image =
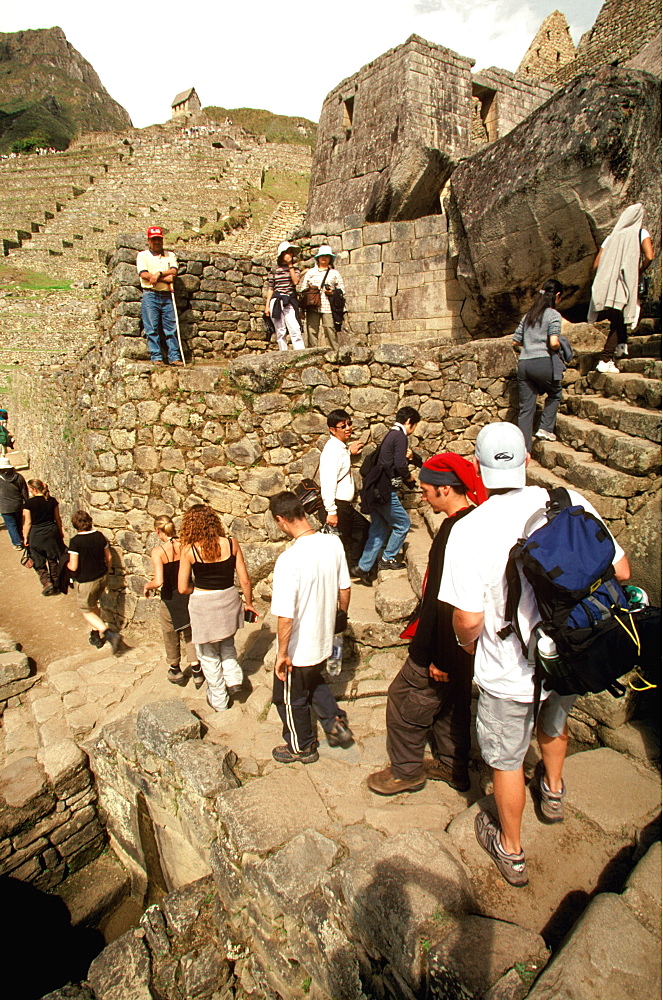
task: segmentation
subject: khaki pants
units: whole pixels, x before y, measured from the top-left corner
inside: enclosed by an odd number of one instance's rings
[[[336,347],[336,337],[332,313],[323,313],[317,310],[307,310],[306,316],[307,338],[307,347]]]
[[[168,608],[164,602],[160,601],[159,615],[167,661],[170,666],[180,666],[180,636],[184,639],[188,664],[194,664],[198,662],[198,658],[195,645],[191,641],[191,627],[189,626],[179,631],[174,630]]]

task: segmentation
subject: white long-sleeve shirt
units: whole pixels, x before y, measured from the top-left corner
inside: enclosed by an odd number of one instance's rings
[[[353,501],[355,491],[354,482],[351,471],[351,460],[348,446],[340,441],[336,437],[330,436],[321,453],[319,472],[322,499],[327,513],[333,515],[337,513],[336,499]]]

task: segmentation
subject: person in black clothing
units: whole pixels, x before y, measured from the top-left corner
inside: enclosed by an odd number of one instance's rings
[[[77,603],[87,623],[92,626],[89,642],[100,648],[108,641],[115,655],[121,649],[122,641],[120,635],[108,627],[100,616],[99,600],[106,587],[112,562],[111,550],[105,537],[101,532],[93,529],[92,519],[86,511],[77,511],[72,517],[72,523],[77,532],[69,542],[69,560],[67,565],[74,575]]]
[[[23,476],[15,470],[10,459],[3,455],[0,459],[0,514],[8,531],[12,543],[15,549],[22,550],[23,546],[21,531],[22,527],[22,512],[24,504],[28,499],[28,490],[26,482]]]
[[[28,547],[31,560],[42,585],[42,596],[49,596],[58,593],[59,563],[65,549],[62,523],[57,500],[51,496],[45,483],[37,479],[28,481],[29,497],[23,509],[23,533],[24,545]]]
[[[446,516],[431,546],[418,619],[404,631],[403,637],[411,639],[406,661],[389,688],[387,708],[387,749],[391,766],[368,777],[369,788],[378,794],[389,795],[422,789],[428,778],[444,781],[459,792],[470,788],[468,768],[470,744],[472,657],[457,644],[451,621],[453,608],[437,600],[443,568],[447,541],[456,523],[475,508],[468,506],[468,496],[476,505],[486,499],[485,490],[471,463],[458,455],[443,452],[424,462],[420,475],[422,494],[433,510]],[[425,744],[429,735],[434,759],[424,761]]]
[[[383,553],[377,569],[395,569],[404,567],[404,563],[397,558],[411,525],[411,521],[402,504],[397,490],[403,485],[412,490],[417,486],[409,470],[407,439],[414,431],[421,418],[417,410],[410,406],[404,406],[397,412],[394,426],[381,442],[375,464],[384,467],[392,483],[391,497],[388,503],[373,506],[370,511],[371,523],[367,539],[357,567],[357,575],[359,582],[366,586],[372,586],[371,572],[383,548]]]

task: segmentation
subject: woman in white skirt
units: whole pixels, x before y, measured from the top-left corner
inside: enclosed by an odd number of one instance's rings
[[[235,540],[227,538],[222,522],[214,510],[206,505],[197,504],[185,511],[180,532],[180,565],[177,588],[181,594],[189,594],[189,613],[193,640],[208,686],[207,701],[216,712],[229,708],[229,695],[237,694],[242,689],[243,673],[237,659],[234,641],[235,632],[244,625],[245,610],[258,618],[252,602],[252,588],[240,546]],[[235,572],[244,598],[243,604],[235,585]]]

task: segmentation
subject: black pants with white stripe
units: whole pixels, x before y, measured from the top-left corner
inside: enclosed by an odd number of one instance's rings
[[[310,709],[312,705],[326,733],[332,730],[337,717],[345,719],[347,715],[339,707],[334,696],[322,675],[326,660],[318,664],[304,667],[294,666],[286,675],[284,682],[274,673],[273,694],[272,699],[283,724],[283,737],[290,750],[297,753],[308,749],[316,739],[311,720]]]

